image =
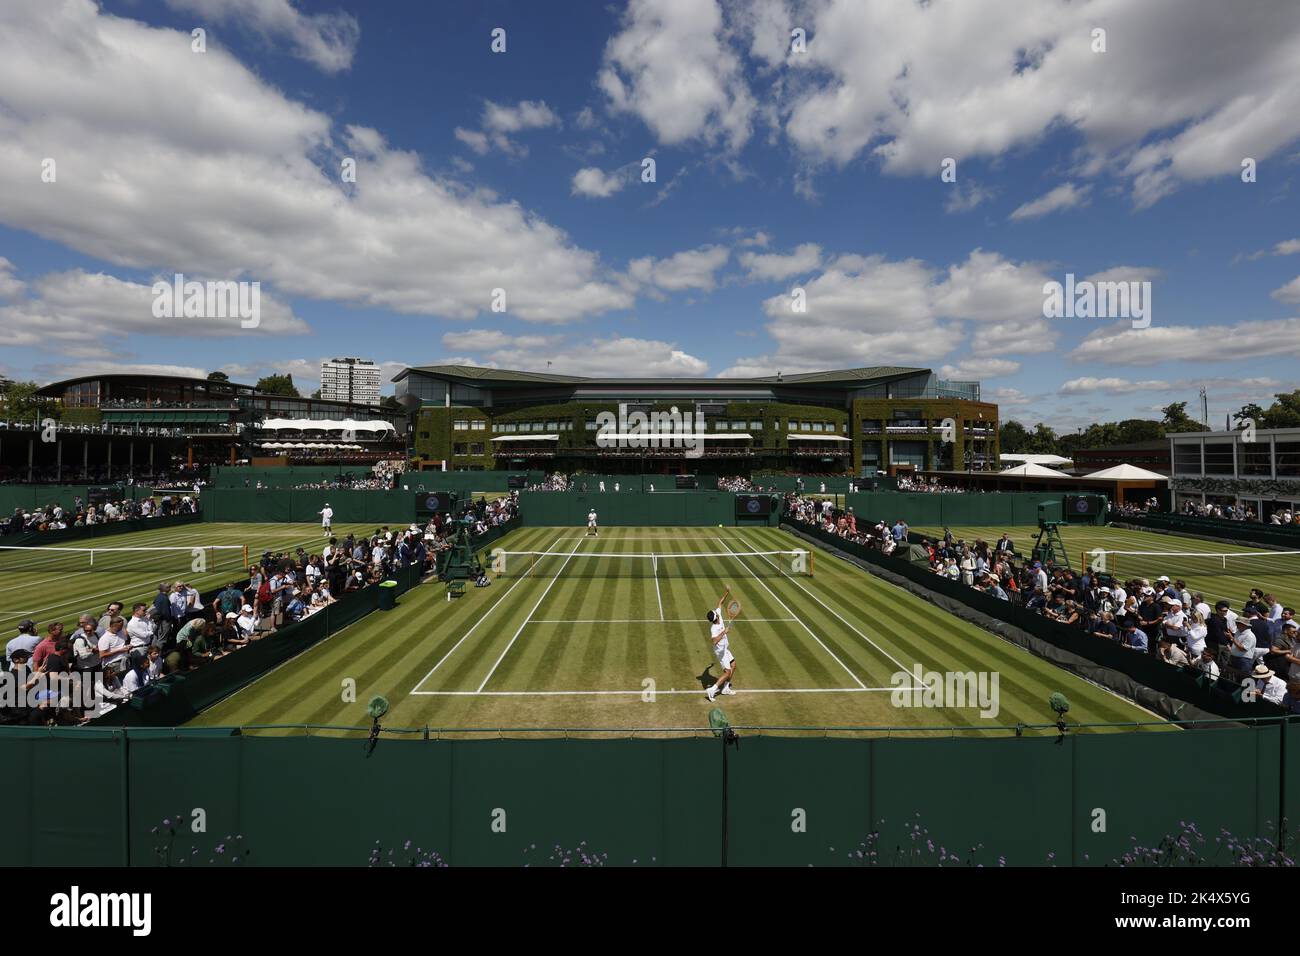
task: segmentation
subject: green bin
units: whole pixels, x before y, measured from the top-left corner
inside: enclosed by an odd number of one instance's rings
[[[387,580],[379,583],[379,588],[378,609],[385,611],[394,609],[396,601],[396,591],[398,584],[395,580]]]

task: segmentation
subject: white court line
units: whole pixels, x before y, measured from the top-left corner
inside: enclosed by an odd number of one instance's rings
[[[502,652],[478,688],[478,692],[482,692],[482,690],[526,626],[555,583],[560,579],[560,575],[571,558],[576,553],[581,541],[578,542],[557,570],[544,590],[541,595]]]
[[[435,692],[423,692],[419,690],[423,683],[463,644],[491,613],[518,585],[531,578],[527,575],[523,575],[516,580],[491,604],[471,627],[416,685],[410,693],[415,694]]]
[[[770,564],[786,577],[797,587],[857,634],[899,668],[902,672],[911,674],[912,670],[903,664],[842,616],[801,584],[791,575],[779,566],[769,560]]]
[[[704,619],[700,618],[674,619],[665,619],[658,622],[642,618],[632,619],[535,619],[527,623],[534,624],[592,624],[669,623],[684,623],[699,624]],[[754,618],[746,617],[745,621],[752,623],[797,622],[798,618]]]
[[[646,693],[645,689],[629,690],[540,691],[414,691],[410,693],[425,696],[488,696],[492,697],[569,696],[640,696]],[[901,689],[897,687],[871,687],[862,686],[841,688],[746,688],[735,696],[754,694],[852,693],[889,692]],[[654,695],[704,695],[704,689],[694,690],[656,690]]]
[[[656,591],[658,602],[660,618],[661,622],[665,621],[664,611],[660,583],[657,572],[657,556],[652,561]]]
[[[829,656],[845,670],[860,687],[865,689],[865,685],[820,639],[804,621],[798,619],[798,622]],[[746,568],[752,578],[760,584],[777,602],[787,614],[794,615],[791,610],[763,580]],[[714,539],[730,552],[735,553],[726,542],[719,538]]]

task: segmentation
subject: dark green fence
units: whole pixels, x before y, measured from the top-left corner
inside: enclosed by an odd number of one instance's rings
[[[201,513],[183,514],[126,520],[41,532],[25,532],[0,536],[0,546],[61,546],[92,538],[96,539],[127,533],[159,529],[200,522],[204,519]]]
[[[112,483],[89,484],[48,485],[44,484],[0,484],[0,515],[11,515],[16,508],[20,507],[27,511],[56,504],[71,512],[76,498],[80,497],[84,505],[88,501],[90,488],[114,487],[112,497],[114,501],[142,499],[152,497],[155,493],[152,488],[129,485],[116,485]]]
[[[0,844],[0,865],[157,865],[166,846],[164,819],[181,824],[169,855],[199,866],[248,848],[247,865],[365,865],[376,844],[405,863],[404,844],[435,850],[451,865],[547,865],[554,846],[606,854],[608,864],[713,866],[721,863],[724,813],[730,865],[845,865],[871,830],[879,829],[882,856],[901,846],[931,861],[926,842],[986,865],[1104,864],[1194,822],[1213,841],[1223,826],[1239,838],[1276,837],[1277,820],[1297,815],[1297,735],[1279,721],[1234,728],[987,738],[798,738],[742,734],[727,756],[727,800],[724,806],[722,742],[707,736],[660,739],[422,739],[421,734],[385,735],[367,758],[363,734],[261,736],[229,729],[73,729],[0,728],[0,760],[16,783],[7,805],[8,835]]]
[[[851,507],[859,518],[895,520],[901,518],[910,525],[933,527],[1033,526],[1037,524],[1040,504],[1054,509],[1053,520],[1061,520],[1063,495],[1059,492],[1047,493],[940,493],[860,492],[846,496],[845,507]],[[1104,497],[1095,523],[1104,523]]]
[[[1113,520],[1143,528],[1279,547],[1289,550],[1300,550],[1300,526],[1287,526],[1170,514],[1155,513],[1132,516],[1115,516]]]
[[[279,490],[231,489],[212,488],[202,494],[202,507],[205,518],[210,521],[283,523],[294,522],[320,522],[319,512],[327,502],[332,506],[336,525],[352,523],[408,524],[416,519],[416,491]]]
[[[733,526],[738,523],[734,493],[697,491],[654,493],[611,493],[556,492],[522,492],[519,497],[520,514],[527,526],[586,526],[588,511],[595,509],[601,526]],[[780,500],[774,503],[771,518],[743,519],[773,526],[779,521]]]

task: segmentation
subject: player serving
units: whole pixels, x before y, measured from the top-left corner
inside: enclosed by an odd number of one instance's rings
[[[594,508],[589,511],[587,518],[587,536],[598,536],[597,525],[597,514]]]
[[[719,691],[725,695],[733,695],[737,692],[731,687],[731,679],[735,672],[736,662],[729,649],[730,619],[724,616],[724,605],[730,592],[728,588],[718,603],[717,607],[707,613],[706,618],[710,624],[710,637],[715,654],[724,672],[706,692],[707,699],[712,702]],[[739,602],[733,601],[728,608],[731,619],[739,613]]]

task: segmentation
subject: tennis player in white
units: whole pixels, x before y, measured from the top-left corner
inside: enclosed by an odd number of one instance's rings
[[[319,513],[322,519],[322,528],[325,537],[330,537],[332,525],[333,510],[327,502]]]
[[[598,536],[597,525],[597,514],[593,507],[593,509],[589,511],[587,518],[587,536]]]
[[[706,618],[710,624],[710,638],[713,644],[715,655],[724,671],[715,683],[706,692],[707,699],[713,701],[719,690],[725,695],[733,695],[737,692],[731,688],[731,679],[735,672],[736,662],[729,649],[729,624],[724,622],[723,605],[726,595],[718,603],[717,608],[708,612]]]

